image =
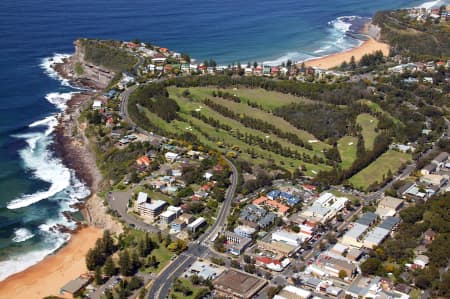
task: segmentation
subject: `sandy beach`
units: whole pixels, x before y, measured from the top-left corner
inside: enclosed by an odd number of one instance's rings
[[[39,263],[31,267],[24,271],[11,276],[0,283],[0,299],[27,299],[42,298],[49,295],[58,295],[61,287],[71,280],[86,272],[85,255],[89,249],[95,245],[96,240],[102,236],[102,230],[92,227],[82,229],[78,232],[72,235],[70,242],[54,255],[49,256]]]
[[[318,67],[324,69],[330,69],[341,65],[343,61],[349,62],[352,56],[354,56],[356,61],[359,61],[363,55],[367,54],[371,54],[378,50],[381,50],[385,56],[389,55],[389,45],[385,43],[380,42],[372,38],[370,38],[362,43],[360,46],[349,50],[307,61],[305,61],[305,66]]]

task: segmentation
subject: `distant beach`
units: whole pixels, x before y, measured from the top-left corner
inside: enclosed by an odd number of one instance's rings
[[[0,282],[0,298],[29,299],[41,298],[51,295],[59,295],[60,288],[70,281],[87,272],[85,261],[85,256],[89,249],[95,245],[96,240],[102,236],[102,230],[93,227],[84,228],[72,235],[70,242],[64,247],[56,253],[45,258],[44,260],[20,273],[15,274]]]
[[[389,45],[378,40],[380,37],[380,28],[374,25],[370,22],[366,22],[363,24],[359,24],[355,31],[355,36],[359,36],[364,39],[359,46],[336,53],[328,55],[318,58],[305,61],[306,66],[322,68],[323,69],[331,69],[340,66],[344,62],[350,62],[352,55],[358,62],[365,54],[372,54],[376,51],[382,51],[384,56],[388,56],[390,49]]]
[[[370,38],[362,43],[361,45],[355,48],[334,54],[311,60],[305,61],[306,66],[316,67],[324,69],[330,69],[341,65],[344,61],[349,62],[354,55],[356,61],[359,61],[364,55],[373,53],[376,51],[381,50],[385,56],[389,55],[389,50],[390,46],[388,44],[380,42],[372,38]]]

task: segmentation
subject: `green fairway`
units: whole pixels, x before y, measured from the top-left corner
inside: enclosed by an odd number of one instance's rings
[[[316,151],[320,151],[329,146],[324,143],[319,141],[311,134],[303,130],[297,128],[282,118],[260,109],[251,107],[245,103],[238,103],[226,100],[220,98],[216,98],[211,95],[212,90],[195,88],[191,88],[190,90],[192,98],[193,98],[200,103],[207,97],[216,103],[226,107],[235,113],[250,116],[254,118],[262,120],[274,125],[279,129],[283,131],[293,133],[306,143],[306,142],[315,141],[311,144],[315,152]],[[178,93],[175,88],[168,88],[170,94],[174,92],[179,94],[186,89],[178,89]]]
[[[356,151],[357,139],[356,137],[348,136],[343,136],[338,142],[338,148],[341,158],[342,162],[341,165],[343,169],[346,169],[350,167],[355,160],[356,158]]]
[[[221,90],[237,96],[247,103],[250,102],[256,103],[261,106],[262,110],[271,111],[276,108],[293,103],[308,103],[313,101],[304,98],[298,97],[288,94],[272,91],[268,91],[264,89],[260,88],[254,88],[256,89],[241,87],[235,87],[237,88],[219,89]],[[213,91],[219,90],[214,88],[209,87],[207,88],[199,87],[197,88],[190,88],[196,93],[201,94],[205,96],[210,96]]]
[[[393,175],[398,171],[402,164],[406,162],[411,159],[411,155],[391,150],[389,150],[382,155],[376,160],[367,167],[359,172],[349,179],[350,183],[355,187],[365,190],[372,184],[383,180],[383,176],[387,176],[389,169]]]
[[[369,114],[365,113],[358,115],[357,119],[357,123],[362,127],[362,134],[364,139],[365,147],[368,150],[372,150],[373,148],[374,143],[375,139],[378,134],[376,130],[378,123],[378,119],[377,119]]]

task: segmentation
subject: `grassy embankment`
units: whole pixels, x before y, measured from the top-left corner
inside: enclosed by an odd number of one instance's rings
[[[367,167],[355,175],[349,180],[355,187],[360,188],[365,190],[370,185],[376,182],[380,182],[384,179],[382,178],[387,176],[389,171],[394,175],[402,165],[406,162],[411,159],[411,155],[391,150],[389,150],[382,155],[376,160]]]

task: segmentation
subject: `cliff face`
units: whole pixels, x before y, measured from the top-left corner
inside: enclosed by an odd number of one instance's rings
[[[75,49],[75,53],[62,64],[55,65],[55,69],[62,75],[77,85],[91,88],[101,90],[106,88],[115,75],[115,72],[89,62],[85,58],[85,50],[80,41],[78,40],[74,42]]]

